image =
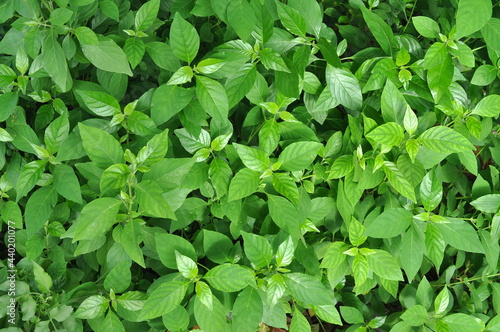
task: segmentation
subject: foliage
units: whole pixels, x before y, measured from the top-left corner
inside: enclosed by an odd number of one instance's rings
[[[185,331],[198,326],[204,331],[264,331],[266,326],[308,332],[313,324],[326,331],[500,331],[500,297],[499,268],[500,202],[498,117],[500,113],[500,6],[489,0],[412,1],[214,0],[4,0],[0,2],[0,122],[0,180],[2,236],[7,244],[7,225],[16,226],[17,301],[15,325],[9,325],[6,310],[10,295],[0,295],[0,321],[7,331]],[[9,257],[4,254],[0,269],[1,289],[6,292]]]

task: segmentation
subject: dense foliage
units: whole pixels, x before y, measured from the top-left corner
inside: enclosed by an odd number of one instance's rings
[[[498,137],[500,106],[500,6],[492,0],[350,0],[284,0],[0,0],[0,180],[2,237],[7,248],[2,251],[0,325],[7,331],[182,331],[198,327],[207,332],[288,329],[292,331],[446,331],[453,332],[500,331],[499,237],[500,233],[500,141]],[[9,291],[11,270],[16,272],[15,296]]]

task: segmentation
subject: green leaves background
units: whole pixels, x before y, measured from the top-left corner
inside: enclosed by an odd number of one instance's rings
[[[17,303],[15,329],[25,331],[65,330],[70,331],[186,331],[197,325],[207,331],[255,331],[260,326],[302,331],[314,330],[365,331],[498,331],[500,310],[498,271],[500,224],[499,62],[500,8],[490,0],[422,1],[206,0],[72,0],[30,1],[0,1],[0,217],[6,244],[8,231],[16,230]],[[0,276],[7,276],[7,259],[0,264]],[[6,311],[0,311],[0,325],[8,326]],[[0,304],[7,305],[10,296],[0,295]]]

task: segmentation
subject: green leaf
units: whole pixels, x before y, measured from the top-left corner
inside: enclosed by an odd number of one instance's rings
[[[480,65],[476,70],[470,82],[472,84],[479,86],[486,86],[492,83],[496,78],[498,70],[494,66],[490,65]],[[487,98],[491,96],[486,97]]]
[[[57,26],[61,26],[65,24],[66,22],[70,20],[74,13],[72,10],[65,8],[58,8],[56,9],[50,13],[50,15],[49,19],[53,25]]]
[[[329,323],[337,325],[342,325],[342,321],[341,320],[340,315],[335,305],[316,305],[318,306],[313,306],[313,309],[320,319],[321,319]]]
[[[231,180],[232,174],[231,168],[227,164],[227,163],[220,159],[214,158],[210,165],[209,172],[209,176],[211,180],[212,185],[216,191],[218,197],[223,197],[228,191],[229,184]]]
[[[401,244],[401,260],[400,258],[401,265],[407,275],[407,279],[411,281],[415,276],[420,269],[422,264],[423,256],[425,248],[424,236],[418,226],[412,225],[408,231],[404,235]]]
[[[467,36],[483,28],[490,19],[492,15],[492,5],[491,0],[460,0],[458,3],[458,9],[456,15],[456,39],[460,39],[462,37]]]
[[[423,306],[419,305],[415,305],[411,307],[401,315],[401,319],[411,326],[420,326],[424,324],[427,320],[428,315],[426,310]]]
[[[292,262],[295,249],[294,246],[293,241],[291,236],[288,236],[286,240],[278,246],[278,249],[275,257],[277,266],[279,267],[283,267],[287,266]]]
[[[29,198],[25,208],[25,213],[26,231],[29,238],[40,230],[49,218],[57,202],[57,192],[53,186],[47,186],[39,189],[32,194]]]
[[[72,167],[68,165],[64,164],[60,164],[55,166],[53,181],[54,181],[54,186],[57,192],[62,196],[67,199],[82,205],[82,199],[80,185],[79,181]]]
[[[269,168],[270,161],[266,153],[260,150],[243,145],[235,143],[233,143],[233,147],[234,146],[240,158],[247,167],[252,170],[261,172]]]
[[[123,50],[127,57],[128,61],[133,69],[140,63],[145,53],[145,45],[143,41],[139,38],[131,37],[126,40]]]
[[[427,148],[436,152],[443,153],[452,153],[459,152],[471,149],[474,149],[474,146],[462,135],[450,128],[443,126],[435,126],[424,131],[418,138],[418,142]]]
[[[288,0],[288,5],[300,12],[306,23],[307,32],[314,35],[318,38],[322,29],[323,13],[320,6],[318,2],[314,0]]]
[[[335,179],[343,177],[351,173],[354,168],[353,160],[353,156],[351,155],[345,155],[338,158],[337,157],[333,163],[328,176],[328,179]]]
[[[124,52],[113,40],[99,40],[97,44],[81,44],[82,50],[86,58],[96,67],[103,70],[111,72],[127,74],[132,77],[132,73],[129,66],[126,54]]]
[[[172,118],[190,103],[194,96],[194,90],[171,85],[163,84],[155,90],[151,103],[151,117],[155,122],[158,127]]]
[[[394,36],[391,28],[381,17],[369,10],[363,5],[360,8],[362,12],[363,17],[373,35],[385,53],[392,56],[392,49],[394,41]]]
[[[95,295],[87,298],[81,303],[74,315],[75,318],[86,319],[91,319],[103,316],[105,312],[109,306],[109,300],[104,297],[100,295]]]
[[[180,68],[172,75],[172,76],[167,83],[167,85],[180,85],[185,83],[190,82],[194,74],[192,68],[188,66],[184,66]]]
[[[163,195],[163,191],[159,185],[155,182],[150,180],[143,180],[143,181],[134,186],[136,191],[137,199],[140,207],[139,212],[143,214],[155,217],[162,218],[176,219],[175,215],[169,205],[167,201]]]
[[[146,51],[152,59],[157,66],[161,68],[169,71],[174,72],[181,66],[179,61],[173,52],[172,48],[168,44],[161,42],[154,41],[145,44]]]
[[[345,321],[349,324],[362,324],[364,323],[364,319],[361,313],[358,309],[354,307],[344,306],[340,306],[340,312],[344,321]]]
[[[438,270],[442,262],[444,256],[444,252],[446,245],[443,236],[439,230],[432,223],[428,223],[425,232],[425,236],[426,256],[433,262]]]
[[[53,285],[53,281],[50,275],[46,272],[45,272],[43,268],[35,262],[33,260],[32,265],[33,263],[33,268],[34,278],[36,283],[38,287],[42,292],[43,293],[48,293],[52,287]]]
[[[4,87],[9,85],[17,78],[17,74],[11,68],[4,64],[0,64],[0,87]]]
[[[80,122],[78,126],[80,131],[80,135],[82,139],[83,148],[91,160],[100,168],[106,168],[114,164],[120,164],[124,162],[122,149],[119,142],[108,133],[100,129],[84,125]]]
[[[345,243],[338,241],[330,244],[327,250],[320,266],[322,268],[334,268],[340,265],[344,262],[346,258],[345,251],[349,249],[349,246]]]
[[[112,226],[116,222],[116,218],[119,208],[122,203],[120,200],[108,197],[98,198],[85,205],[82,210],[73,227],[75,227],[75,231],[73,237],[73,242],[91,239],[98,236],[104,235]]]
[[[289,199],[292,203],[297,204],[299,200],[299,194],[297,186],[295,182],[289,175],[282,173],[273,173],[272,178],[273,187],[274,187],[276,191],[284,196]]]
[[[70,128],[67,113],[65,113],[59,117],[55,120],[51,122],[45,131],[44,140],[47,148],[52,154],[57,152],[62,142],[68,137]]]
[[[195,292],[196,290],[196,298],[204,305],[210,310],[213,310],[213,297],[211,288],[204,282],[200,280],[196,282]]]
[[[280,169],[288,171],[299,171],[304,169],[310,165],[316,157],[318,152],[322,146],[321,144],[314,142],[295,142],[286,147],[280,155],[278,160],[281,164]]]
[[[440,231],[443,236],[445,241],[449,244],[457,249],[462,250],[469,252],[480,253],[484,253],[484,251],[477,234],[473,227],[468,223],[461,219],[455,218],[446,218],[447,222],[441,223],[435,223],[436,228]]]
[[[437,208],[441,202],[443,195],[443,190],[441,182],[438,179],[433,168],[429,173],[427,173],[424,177],[421,183],[420,188],[420,195],[424,206],[427,211],[430,212]]]
[[[116,21],[117,22],[119,22],[119,9],[117,5],[111,0],[104,0],[99,3],[99,6],[103,13],[108,17]]]
[[[259,145],[263,151],[265,151],[268,155],[272,153],[277,147],[279,143],[280,139],[280,129],[278,124],[274,118],[270,118],[272,119],[267,120],[260,130],[259,133]]]
[[[294,238],[297,239],[301,236],[300,229],[300,220],[296,208],[285,198],[280,196],[268,195],[269,212],[275,224],[281,229],[286,232]]]
[[[233,0],[228,3],[226,14],[228,24],[233,28],[236,33],[243,41],[247,41],[253,31],[254,31],[256,23],[256,18],[252,7],[247,0]]]
[[[219,265],[213,268],[206,273],[204,277],[209,283],[212,287],[223,292],[235,292],[241,290],[249,285],[255,284],[254,276],[250,270],[239,265],[231,264],[222,264],[224,265]]]
[[[44,171],[45,165],[48,163],[44,160],[35,160],[23,166],[19,174],[16,185],[16,190],[17,194],[16,197],[16,201],[18,201],[23,197],[30,191],[32,190],[37,182],[41,177]]]
[[[273,255],[273,251],[271,246],[267,240],[263,237],[256,234],[251,233],[241,232],[244,242],[244,250],[246,256],[255,267],[255,269],[259,269],[270,265]]]
[[[485,195],[478,198],[470,203],[473,206],[478,210],[487,213],[497,213],[500,209],[500,194],[488,194],[490,195]]]
[[[123,292],[130,286],[131,280],[130,262],[129,260],[123,261],[119,263],[111,269],[104,280],[104,288],[108,291],[112,289],[114,292],[121,293]]]
[[[73,84],[63,49],[57,40],[57,35],[51,31],[44,40],[43,45],[42,60],[43,66],[54,82],[62,92],[66,92],[70,90]]]
[[[216,263],[221,264],[232,261],[232,258],[230,252],[233,247],[233,243],[226,235],[216,232],[203,229],[203,245],[204,251],[207,257],[212,261]]]
[[[226,90],[228,98],[228,107],[231,108],[235,106],[238,102],[242,100],[245,95],[250,91],[256,79],[256,75],[257,71],[255,65],[250,63],[246,63],[238,70],[232,74],[228,77],[225,83],[224,89]]]
[[[358,220],[353,217],[352,217],[348,227],[349,235],[349,240],[353,246],[359,246],[365,242],[368,236],[364,236],[365,231],[365,227]]]
[[[167,267],[171,269],[177,269],[177,265],[176,261],[175,250],[181,254],[190,258],[194,261],[196,261],[196,252],[193,246],[190,242],[183,238],[177,235],[165,233],[156,233],[155,235],[156,249],[161,262]]]
[[[413,16],[412,21],[417,31],[423,36],[427,38],[433,39],[439,37],[440,29],[437,22],[430,18],[425,16]]]
[[[295,35],[305,37],[306,35],[306,23],[299,11],[291,7],[280,2],[278,2],[277,9],[280,20],[284,27],[290,32]]]
[[[377,144],[381,144],[386,145],[390,147],[397,146],[403,141],[404,137],[404,132],[402,127],[398,124],[394,122],[387,122],[377,127],[370,132],[366,137],[371,140],[372,140]]]
[[[199,100],[201,105],[206,112],[216,121],[223,122],[227,119],[229,107],[228,104],[228,99],[226,91],[222,85],[218,82],[209,78],[201,76],[196,76],[196,94]]]
[[[384,161],[383,169],[388,179],[390,184],[401,194],[412,201],[416,203],[416,198],[414,190],[412,186],[394,163],[388,161]]]
[[[238,172],[234,176],[229,186],[228,197],[228,201],[232,201],[240,199],[249,196],[257,190],[260,183],[260,173],[247,168],[243,168]]]
[[[121,235],[121,242],[125,251],[131,259],[137,263],[142,267],[145,268],[144,256],[140,247],[138,241],[142,236],[141,227],[138,221],[134,220],[130,220],[125,226]]]
[[[109,310],[107,314],[105,319],[103,321],[101,326],[103,330],[108,331],[124,332],[126,331],[121,320],[118,317],[113,311]]]
[[[382,92],[381,101],[381,109],[383,118],[387,122],[395,122],[400,125],[403,124],[404,118],[405,113],[408,108],[406,100],[402,94],[394,84],[391,80],[387,80]]]
[[[143,31],[149,28],[154,22],[158,14],[160,6],[160,0],[150,0],[141,6],[137,12],[135,18],[135,31]]]
[[[228,314],[227,310],[220,302],[214,295],[213,297],[213,308],[209,309],[206,305],[203,304],[197,296],[194,301],[194,316],[196,320],[200,327],[205,331],[210,332],[214,332],[225,331],[227,325],[226,322],[226,315]]]
[[[455,313],[442,318],[443,321],[446,322],[449,332],[475,331],[480,331],[484,330],[485,326],[484,322],[482,322],[479,318],[461,313]]]
[[[183,19],[179,12],[175,12],[174,19],[170,28],[170,45],[174,54],[181,60],[186,62],[189,64],[193,61],[197,54],[200,46],[200,39],[198,34],[196,30],[190,23]]]
[[[392,255],[387,252],[383,250],[375,249],[371,249],[374,251],[369,254],[365,256],[368,262],[369,267],[373,270],[374,273],[381,277],[385,279],[391,280],[402,281],[403,277],[399,266],[397,262]]]
[[[171,312],[180,304],[184,297],[188,288],[190,281],[169,281],[162,284],[151,293],[145,303],[141,310],[139,317],[140,320],[152,319],[169,313]]]
[[[124,164],[114,164],[109,167],[103,172],[99,182],[100,191],[102,196],[103,196],[109,192],[113,194],[117,192],[112,189],[120,189],[124,187],[130,174],[130,170],[128,166]]]
[[[112,96],[108,94],[103,92],[95,91],[75,90],[75,93],[80,97],[84,104],[83,106],[85,107],[95,114],[101,116],[112,116],[121,112],[121,108],[117,100]]]
[[[289,273],[283,275],[287,287],[294,299],[309,305],[332,305],[334,304],[329,292],[318,278],[302,273]]]
[[[471,113],[472,114],[476,114],[485,117],[497,117],[500,113],[500,95],[489,95],[481,100],[476,106]]]
[[[327,64],[326,73],[326,81],[331,94],[339,103],[348,108],[358,111],[361,109],[363,99],[359,83],[355,76],[348,70],[341,68],[336,68],[329,64]]]
[[[192,280],[197,277],[198,273],[198,268],[195,261],[194,261],[190,258],[181,254],[177,251],[175,251],[176,261],[177,266],[179,271],[184,278]]]
[[[287,66],[280,54],[275,51],[269,48],[265,48],[260,51],[260,58],[262,62],[263,65],[269,70],[274,70],[283,72],[290,73],[290,69]]]
[[[488,47],[489,48],[497,52],[500,52],[500,19],[496,18],[491,18],[487,23],[481,30],[482,35]]]
[[[234,330],[241,331],[253,331],[258,328],[263,316],[263,303],[257,290],[251,287],[247,287],[240,293],[238,295],[234,303],[232,312],[233,318],[232,324]]]
[[[151,165],[155,164],[160,161],[164,158],[167,152],[168,148],[168,128],[162,132],[156,135],[148,141],[146,145],[138,151],[137,158],[137,163],[145,165]]]
[[[311,327],[308,321],[304,315],[295,308],[292,318],[290,326],[290,332],[306,332],[311,331]]]

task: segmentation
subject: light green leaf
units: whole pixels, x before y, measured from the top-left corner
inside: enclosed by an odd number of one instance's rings
[[[428,315],[426,310],[423,306],[419,305],[415,305],[411,307],[401,315],[401,319],[411,326],[420,326],[424,324],[427,320]]]
[[[465,36],[467,36],[483,28],[490,19],[492,15],[492,5],[491,0],[460,0],[458,3],[458,9],[456,15],[456,39],[459,39]]]
[[[494,66],[490,65],[480,65],[476,70],[470,82],[472,84],[479,86],[486,86],[492,83],[496,78],[498,70]],[[487,98],[491,96],[486,97]]]
[[[36,283],[38,287],[42,292],[43,293],[48,293],[52,287],[53,285],[53,281],[50,275],[46,272],[45,272],[43,268],[34,261],[31,263],[33,264],[33,268],[34,278]]]
[[[271,262],[273,255],[273,251],[271,246],[267,240],[263,237],[256,234],[251,233],[241,232],[244,242],[244,250],[246,256],[255,267],[257,269],[262,268],[268,266]]]
[[[139,150],[137,157],[137,163],[145,165],[152,165],[162,160],[167,152],[168,148],[168,128],[159,134],[157,134],[147,142],[147,145]]]
[[[83,106],[95,114],[101,116],[112,116],[121,112],[121,108],[117,100],[112,96],[108,94],[103,92],[95,91],[75,90],[75,94],[76,94],[80,97],[84,104]]]
[[[42,175],[44,171],[47,160],[35,160],[23,166],[20,171],[19,176],[16,183],[16,190],[17,194],[16,197],[16,201],[25,196],[35,185]]]
[[[208,332],[216,332],[225,331],[227,326],[226,321],[227,310],[220,302],[216,297],[212,295],[213,308],[210,309],[200,301],[199,297],[197,296],[194,301],[194,317],[202,330]]]
[[[209,172],[209,176],[211,180],[212,184],[216,191],[218,197],[223,197],[227,193],[230,181],[231,181],[232,173],[231,169],[226,162],[218,158],[214,158],[210,165]]]
[[[482,35],[488,47],[489,48],[497,52],[500,52],[500,19],[496,18],[491,18],[487,23],[481,30]]]
[[[476,331],[484,331],[485,325],[483,321],[476,317],[462,313],[456,313],[444,317],[442,320],[447,323],[448,331],[451,332]]]
[[[385,161],[384,164],[383,169],[386,175],[389,182],[398,192],[412,201],[416,203],[416,198],[414,190],[412,185],[408,181],[395,164],[389,161]]]
[[[137,263],[142,267],[145,268],[144,256],[138,242],[142,236],[142,230],[139,222],[135,220],[130,220],[125,226],[121,235],[121,242],[125,251],[131,259]]]
[[[169,71],[174,72],[181,66],[179,61],[173,52],[171,47],[168,44],[160,42],[154,41],[145,44],[146,50],[149,55],[157,66],[161,68]]]
[[[120,206],[122,202],[116,199],[108,197],[98,198],[85,205],[82,210],[74,225],[75,229],[73,237],[73,243],[77,241],[91,239],[98,236],[104,235],[116,221],[116,217]]]
[[[329,245],[324,257],[320,266],[322,268],[335,268],[344,262],[347,256],[343,253],[350,248],[345,242],[336,241]]]
[[[68,137],[70,128],[67,113],[64,113],[59,117],[51,122],[47,128],[46,128],[44,137],[44,141],[48,150],[53,154],[57,152],[62,142]]]
[[[295,308],[290,325],[290,332],[307,332],[311,331],[311,327],[308,321],[303,314]]]
[[[177,251],[175,251],[176,261],[177,266],[179,271],[184,278],[192,280],[197,277],[198,273],[198,268],[195,261],[194,261],[190,258],[181,254]]]
[[[113,311],[109,310],[107,314],[105,319],[103,320],[101,328],[105,331],[120,332],[124,332],[126,331],[121,320],[120,319]]]
[[[180,85],[185,83],[190,82],[194,74],[192,68],[188,66],[184,66],[180,68],[172,75],[172,76],[167,83],[167,85]]]
[[[97,44],[81,44],[82,50],[86,58],[96,67],[103,70],[111,72],[127,74],[127,75],[132,76],[132,72],[130,69],[126,55],[122,49],[112,40],[99,40]]]
[[[295,249],[294,246],[293,241],[291,236],[288,236],[284,242],[279,245],[275,257],[277,266],[280,267],[284,267],[290,265],[293,259]]]
[[[366,230],[364,226],[358,220],[353,217],[352,217],[348,227],[349,235],[349,240],[353,246],[359,246],[365,242],[368,236],[364,236],[365,230]]]
[[[160,0],[150,0],[142,5],[137,12],[135,18],[135,27],[136,31],[143,31],[149,28],[154,22],[158,14],[159,9],[160,5]]]
[[[417,141],[427,148],[436,152],[445,153],[451,153],[464,151],[470,149],[474,149],[474,146],[462,135],[450,128],[443,126],[436,126],[426,130],[418,137]]]
[[[473,206],[478,210],[487,213],[497,213],[500,209],[500,194],[488,194],[490,195],[485,195],[478,198],[470,203]]]
[[[235,292],[241,290],[249,285],[255,284],[254,276],[250,270],[239,265],[231,264],[223,264],[215,267],[210,270],[204,275],[204,279],[206,279],[212,287],[218,290],[225,292]]]
[[[158,127],[172,118],[189,104],[195,95],[194,89],[188,89],[172,85],[163,84],[155,90],[151,103],[151,117],[155,122]]]
[[[300,221],[297,210],[288,200],[280,196],[268,195],[269,212],[275,224],[281,229],[286,232],[294,238],[297,239],[301,236],[300,227]]]
[[[341,68],[336,68],[329,64],[327,64],[326,73],[326,81],[331,94],[339,103],[348,108],[358,111],[361,109],[363,99],[359,83],[355,76],[348,70]]]
[[[369,133],[366,137],[371,140],[377,145],[379,144],[383,144],[391,147],[399,145],[403,141],[404,137],[404,132],[402,127],[398,124],[394,122],[387,122],[377,127],[371,131]]]
[[[391,280],[402,281],[403,278],[400,267],[392,255],[387,252],[383,250],[376,249],[372,249],[373,252],[365,256],[368,262],[369,267],[373,270],[374,273],[381,277],[385,279]]]
[[[236,173],[232,180],[229,186],[228,197],[228,201],[232,201],[240,199],[246,197],[250,195],[256,191],[260,183],[260,173],[246,168],[244,168],[237,173]]]
[[[102,0],[104,1],[100,1],[99,6],[103,13],[108,17],[116,21],[117,22],[119,22],[119,9],[116,3],[115,3],[111,0]]]
[[[413,16],[412,21],[417,31],[423,36],[427,38],[433,39],[439,37],[440,29],[437,22],[432,19],[432,18],[424,16]]]
[[[197,76],[196,79],[196,94],[199,100],[201,105],[206,112],[216,121],[223,122],[227,119],[229,107],[228,104],[228,99],[226,91],[222,85],[218,82],[207,77]]]
[[[195,290],[196,292],[196,298],[204,305],[210,310],[213,310],[213,298],[212,291],[209,285],[204,282],[200,280],[196,282]]]
[[[280,20],[284,27],[290,32],[295,35],[305,37],[306,35],[306,23],[299,11],[291,7],[280,2],[278,2],[277,9]]]
[[[274,118],[271,118],[266,121],[259,132],[259,145],[263,151],[265,151],[268,155],[272,153],[277,147],[279,143],[280,137],[280,130],[279,126],[277,122]]]
[[[412,225],[408,231],[404,235],[401,244],[401,248],[400,259],[401,265],[407,275],[407,279],[411,281],[415,276],[420,269],[422,264],[423,256],[425,250],[425,246],[424,237],[420,230],[418,226]]]
[[[297,142],[293,143],[286,147],[280,155],[278,160],[281,164],[280,169],[288,171],[297,171],[302,170],[309,166],[313,161],[316,157],[318,152],[322,146],[320,143],[312,142],[307,142]]]
[[[29,237],[37,233],[47,221],[52,213],[53,209],[57,203],[58,194],[53,186],[46,186],[39,189],[32,194],[30,196],[27,203],[26,202],[25,212],[26,232],[28,237]]]
[[[425,209],[430,212],[437,208],[441,202],[443,195],[443,190],[441,182],[438,179],[433,169],[425,175],[421,183],[420,188],[420,195]]]
[[[181,302],[184,297],[189,285],[190,281],[170,281],[162,284],[152,292],[149,296],[140,312],[139,319],[143,320],[155,318],[172,312]]]
[[[183,19],[179,12],[176,12],[172,24],[170,28],[170,45],[174,54],[181,60],[186,62],[189,64],[193,61],[197,54],[200,46],[200,39],[198,34],[196,30],[190,23]]]
[[[100,295],[95,295],[87,298],[81,303],[74,315],[75,318],[86,319],[91,319],[103,316],[105,312],[109,306],[109,300],[104,297]]]
[[[240,69],[229,76],[225,83],[224,87],[227,93],[228,99],[228,107],[231,108],[235,106],[238,102],[242,100],[245,95],[250,91],[256,79],[256,65],[249,63],[245,63]]]
[[[120,164],[124,162],[123,155],[123,151],[119,142],[108,133],[100,129],[84,125],[80,122],[78,126],[80,131],[80,135],[82,139],[83,147],[90,159],[100,168],[106,168],[114,164]]]
[[[300,12],[306,22],[307,32],[314,35],[318,38],[320,37],[320,33],[322,29],[323,13],[320,6],[318,2],[314,0],[289,0],[288,5]]]
[[[400,125],[403,124],[404,118],[408,105],[403,95],[402,94],[391,80],[387,80],[382,92],[381,101],[381,109],[383,117],[386,122],[395,122]]]
[[[8,66],[4,64],[0,64],[0,87],[4,87],[12,83],[17,77],[17,75],[13,69],[12,69]]]
[[[481,100],[476,106],[471,113],[472,114],[476,114],[485,117],[497,117],[500,113],[500,95],[489,95]]]
[[[117,293],[121,293],[125,291],[130,285],[131,281],[130,260],[126,260],[119,263],[112,268],[109,272],[104,280],[104,288],[109,291],[112,290]]]
[[[433,262],[438,270],[442,262],[444,256],[444,252],[446,245],[443,236],[439,230],[432,223],[428,223],[425,232],[425,238],[426,256]]]

